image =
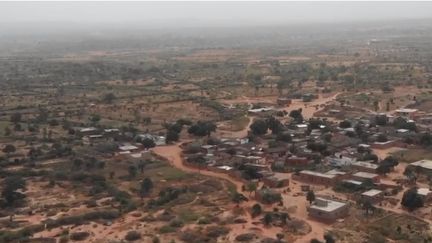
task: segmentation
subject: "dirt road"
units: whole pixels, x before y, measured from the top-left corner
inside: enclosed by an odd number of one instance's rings
[[[203,170],[199,170],[196,168],[189,167],[184,165],[182,161],[181,155],[182,149],[180,148],[180,144],[174,144],[176,145],[160,146],[156,147],[151,150],[160,156],[164,157],[175,167],[183,171],[191,173],[197,173],[208,176],[221,179],[228,181],[232,183],[236,186],[237,191],[241,191],[243,183],[239,181],[233,179],[233,178],[226,174],[213,172],[214,171]]]
[[[321,95],[316,99],[310,102],[303,102],[302,100],[298,99],[293,100],[291,104],[287,107],[279,109],[277,110],[284,110],[289,113],[290,111],[300,109],[301,107],[303,117],[306,119],[312,118],[314,113],[323,109],[324,108],[320,106],[330,102],[336,100],[337,96],[342,93],[336,93],[336,94],[326,97],[325,97]],[[318,105],[318,109],[316,108]]]
[[[234,184],[240,193],[242,190],[243,182],[237,180],[225,174],[206,170],[200,170],[186,166],[182,163],[180,143],[175,145],[163,146],[153,148],[152,151],[160,156],[167,158],[173,166],[183,171],[191,173],[197,173],[215,178],[226,180]],[[294,192],[301,192],[300,185],[298,183],[294,185],[291,195],[283,194],[284,205],[287,207],[297,207],[296,212],[291,215],[305,221],[311,226],[312,231],[306,235],[301,237],[294,242],[307,242],[314,238],[320,238],[324,233],[326,225],[308,219],[306,207],[307,203],[305,197],[293,197]],[[253,224],[254,219],[248,214],[247,223],[243,225],[239,225],[235,227],[236,231],[233,233],[239,234],[249,232],[249,228],[253,227],[258,228],[261,234],[268,237],[274,237],[279,232],[280,228],[274,227],[269,228],[256,225]],[[253,198],[249,198],[249,202],[245,203],[251,206],[256,202]],[[234,235],[230,235],[230,238],[233,239]]]

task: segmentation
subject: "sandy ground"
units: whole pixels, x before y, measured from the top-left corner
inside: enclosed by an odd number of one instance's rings
[[[307,202],[305,196],[293,196],[301,191],[300,184],[294,181],[290,187],[291,192],[287,193],[282,193],[285,208],[294,208],[294,212],[289,215],[307,222],[311,228],[311,232],[297,239],[295,242],[308,242],[314,238],[321,238],[329,226],[325,224],[309,219],[307,211]],[[185,166],[182,161],[180,144],[163,146],[153,148],[153,152],[168,159],[175,167],[184,171],[194,173],[199,173],[206,176],[209,176],[229,181],[235,185],[238,191],[242,191],[243,182],[237,180],[226,174],[214,172],[206,170],[200,170]],[[317,99],[311,102],[306,103],[301,100],[293,100],[293,103],[288,107],[279,108],[279,110],[284,110],[289,113],[291,110],[302,108],[302,115],[307,119],[311,118],[315,112],[321,110],[323,105],[336,99],[339,93],[327,96],[321,96]],[[237,234],[250,232],[250,229],[256,229],[262,236],[273,237],[281,230],[277,227],[273,227],[269,228],[253,224],[254,221],[249,214],[246,224],[234,225],[231,232],[228,236],[228,240],[233,240]],[[253,122],[253,118],[249,117],[249,124],[243,130],[236,132],[231,132],[224,134],[230,137],[239,138],[247,136],[250,124]],[[250,105],[253,99],[244,96],[234,101],[232,100],[227,103],[246,103]],[[256,202],[253,198],[249,198],[250,200],[242,206],[250,207]],[[261,99],[258,101],[262,102],[266,100]]]
[[[311,220],[308,217],[306,206],[308,204],[304,196],[293,196],[297,193],[301,192],[300,184],[294,181],[290,187],[291,192],[287,193],[282,193],[284,205],[287,208],[295,208],[295,212],[290,212],[290,215],[298,219],[306,221],[312,229],[310,233],[301,237],[294,242],[308,242],[314,238],[321,238],[324,233],[329,226],[319,222]],[[177,143],[176,145],[164,146],[153,148],[153,152],[166,158],[177,168],[187,172],[196,173],[229,181],[235,185],[238,191],[242,191],[243,182],[237,180],[226,174],[214,172],[206,170],[199,170],[195,168],[188,167],[183,164],[181,156],[181,149]],[[250,232],[251,227],[261,234],[262,236],[273,237],[282,230],[277,227],[264,227],[261,225],[256,225],[252,223],[257,219],[253,219],[248,213],[247,222],[246,224],[233,225],[232,232],[228,235],[228,239],[233,240],[237,234]],[[249,202],[241,204],[244,207],[250,207],[256,202],[253,197],[249,197]],[[271,205],[269,209],[271,211]]]
[[[287,107],[278,110],[284,110],[289,113],[293,110],[300,109],[301,107],[302,111],[302,115],[306,120],[313,117],[315,112],[319,111],[323,109],[323,105],[335,100],[340,93],[337,93],[329,96],[325,96],[321,95],[316,99],[311,102],[304,102],[301,100],[297,99],[293,100],[291,105]]]
[[[300,99],[296,99],[292,101],[292,104],[286,107],[278,108],[276,109],[282,111],[290,112],[297,109],[302,109],[302,113],[305,119],[306,120],[313,117],[315,112],[317,112],[323,109],[325,104],[335,100],[340,93],[336,93],[328,96],[321,95],[316,99],[311,102],[304,102]],[[229,104],[247,103],[250,107],[255,102],[263,102],[274,103],[277,97],[249,97],[243,96],[237,99],[224,101],[224,103]],[[248,115],[249,121],[247,126],[243,130],[234,132],[228,131],[220,131],[220,135],[223,137],[238,138],[242,138],[247,136],[250,125],[254,122],[254,118]]]

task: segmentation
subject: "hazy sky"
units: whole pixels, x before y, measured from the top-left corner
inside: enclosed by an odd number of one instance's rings
[[[88,23],[111,22],[136,22],[142,24],[159,24],[172,26],[186,24],[203,23],[227,25],[286,24],[294,23],[325,22],[338,22],[372,20],[401,19],[432,18],[432,2],[0,2],[0,23],[23,22],[84,22]]]

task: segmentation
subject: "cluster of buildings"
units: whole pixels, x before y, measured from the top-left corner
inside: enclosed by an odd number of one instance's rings
[[[288,142],[281,142],[275,141],[275,136],[268,134],[252,142],[246,139],[221,139],[220,143],[211,145],[201,144],[198,152],[191,154],[185,154],[186,161],[192,165],[197,158],[210,170],[216,170],[230,175],[242,180],[258,179],[268,188],[286,187],[290,185],[290,180],[295,180],[305,185],[318,185],[326,187],[333,187],[342,185],[355,190],[356,197],[376,203],[384,199],[387,190],[403,189],[397,182],[383,180],[379,169],[381,164],[379,159],[371,159],[372,149],[406,148],[405,138],[411,134],[420,132],[392,126],[392,120],[397,118],[403,119],[407,122],[416,122],[424,116],[416,110],[404,108],[395,111],[393,116],[384,114],[388,125],[374,125],[376,117],[383,114],[373,114],[350,120],[350,127],[342,127],[335,123],[327,122],[312,125],[309,121],[299,124],[284,124],[284,128],[281,134],[288,134],[290,138]],[[310,216],[323,219],[336,219],[348,213],[349,203],[319,196],[308,209]],[[417,171],[422,171],[429,174],[432,172],[432,161],[420,161],[409,165]],[[277,103],[281,106],[289,105],[292,101],[287,98],[278,98]],[[249,113],[258,113],[270,111],[274,108],[249,109]],[[418,191],[426,198],[430,198],[430,191],[422,189]],[[367,137],[366,141],[360,136],[358,130]]]
[[[83,144],[92,146],[100,144],[107,144],[108,141],[116,145],[115,155],[130,158],[140,159],[147,150],[140,141],[145,139],[149,139],[153,141],[156,146],[164,145],[166,144],[164,136],[155,135],[146,133],[147,134],[134,134],[130,132],[122,132],[118,129],[114,128],[107,129],[103,129],[94,127],[77,127],[73,128],[74,134],[82,139]]]

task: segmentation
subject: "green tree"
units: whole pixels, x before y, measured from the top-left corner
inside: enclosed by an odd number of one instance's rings
[[[145,138],[141,140],[141,143],[144,147],[145,148],[147,149],[152,148],[156,146],[155,141],[154,143],[153,139],[149,138]]]
[[[253,182],[248,182],[246,185],[246,192],[247,190],[250,194],[250,195],[257,190],[257,183]]]
[[[101,119],[100,115],[96,114],[92,114],[94,115],[89,116],[89,120],[94,124],[97,124]]]
[[[307,193],[307,194],[306,196],[307,202],[308,200],[311,205],[313,201],[314,202],[316,197],[315,196],[314,192],[311,190],[310,189]]]
[[[210,136],[212,132],[215,132],[216,130],[216,126],[214,123],[210,122],[198,121],[197,123],[189,127],[188,132],[188,133],[192,134],[196,136]]]
[[[272,116],[266,120],[267,124],[268,124],[268,128],[272,131],[272,134],[278,134],[283,130],[283,126],[281,122],[277,119],[274,117]]]
[[[268,124],[265,120],[257,119],[259,120],[255,120],[250,126],[250,128],[253,134],[258,135],[263,135],[267,133],[268,128]]]
[[[382,163],[377,167],[376,172],[381,175],[385,175],[391,171],[391,166],[389,166],[389,165],[385,163]]]
[[[423,207],[424,203],[423,199],[417,192],[417,188],[413,187],[404,192],[401,202],[402,206],[403,206],[407,208],[412,211],[418,208]]]
[[[175,142],[179,140],[179,133],[178,133],[175,131],[170,129],[170,130],[167,131],[166,136],[166,143],[168,143]]]
[[[144,178],[141,183],[139,193],[141,197],[142,198],[150,193],[153,188],[153,183],[151,179],[149,178]]]
[[[432,135],[430,133],[426,132],[420,135],[420,144],[424,146],[431,146],[432,144]]]
[[[237,204],[237,207],[241,202],[246,200],[245,196],[240,193],[236,192],[232,194],[231,198],[233,202]]]
[[[303,120],[302,109],[300,108],[301,109],[293,110],[289,113],[289,116],[293,118],[295,121],[301,123],[299,122],[303,122]]]
[[[15,152],[16,150],[15,146],[11,144],[7,144],[3,149],[2,151],[7,154],[9,155],[11,153]]]
[[[2,188],[3,186],[2,192],[1,194],[5,201],[6,205],[6,206],[10,206],[14,205],[15,202],[25,197],[25,195],[19,192],[17,192],[18,189],[22,189],[25,188],[25,181],[19,176],[9,176],[4,179],[2,183]]]
[[[341,121],[339,124],[339,127],[342,128],[350,128],[351,126],[351,122],[347,120],[343,120],[345,121]]]
[[[332,235],[331,235],[327,233],[328,234],[324,234],[324,237],[325,243],[334,243],[336,242]]]
[[[254,217],[255,217],[261,214],[262,212],[262,208],[260,204],[257,203],[253,205],[251,209],[251,216]]]
[[[137,174],[137,167],[133,165],[130,165],[128,168],[129,177],[131,178],[135,178]]]
[[[265,225],[268,226],[272,223],[273,218],[271,213],[266,213],[264,216],[263,220]]]

